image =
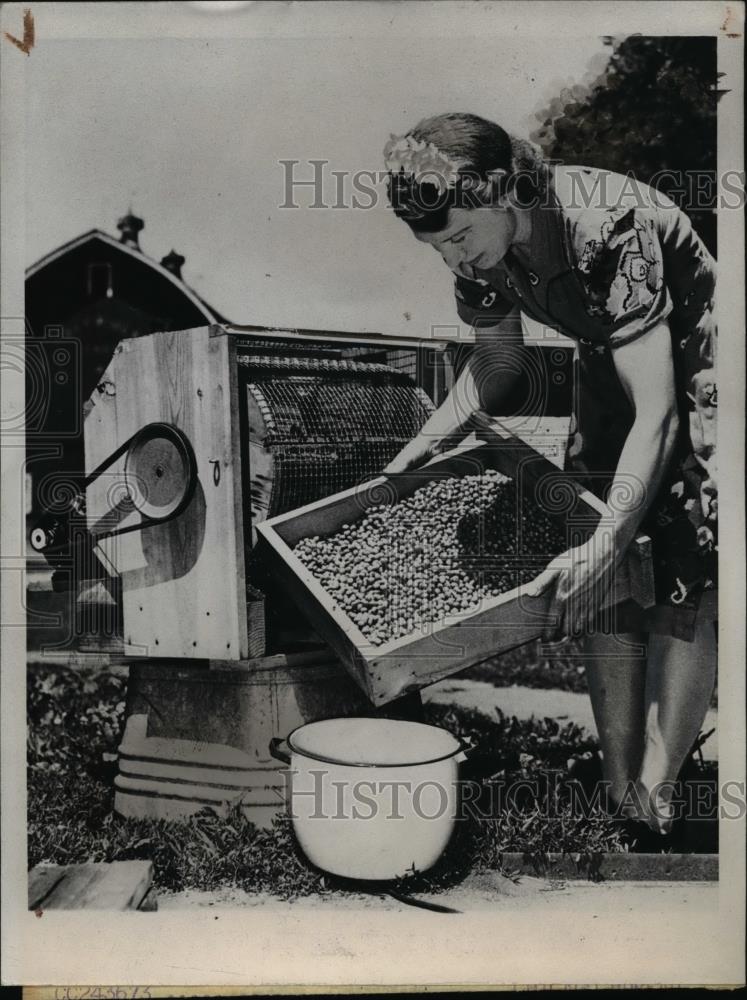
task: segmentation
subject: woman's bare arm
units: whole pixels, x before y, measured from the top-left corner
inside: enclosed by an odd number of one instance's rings
[[[613,513],[617,547],[623,552],[633,539],[640,523],[662,484],[674,451],[679,429],[674,369],[668,321],[663,321],[636,340],[612,351],[617,373],[634,410],[634,421],[623,448],[610,492],[610,503]]]
[[[392,461],[384,471],[388,473],[400,472],[424,463],[439,451],[454,447],[475,428],[475,415],[480,411],[494,414],[520,374],[524,349],[519,312],[515,311],[495,326],[475,328],[475,347],[468,361],[445,400],[426,422],[418,434]]]
[[[663,321],[637,339],[612,350],[617,373],[634,410],[634,420],[622,450],[609,494],[611,519],[605,519],[588,542],[559,556],[536,581],[535,593],[541,593],[554,583],[560,620],[556,630],[564,635],[582,627],[598,607],[612,581],[615,566],[633,540],[643,518],[663,482],[674,451],[679,428],[674,370],[668,322]]]

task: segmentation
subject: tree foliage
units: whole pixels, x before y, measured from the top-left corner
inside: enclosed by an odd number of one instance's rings
[[[605,71],[588,87],[578,85],[564,91],[536,116],[540,124],[531,137],[552,160],[628,173],[645,183],[653,182],[687,211],[711,251],[715,253],[715,174],[716,170],[718,81],[715,38],[630,36],[624,39],[605,38],[612,51]],[[662,179],[661,171],[671,171],[675,176]]]

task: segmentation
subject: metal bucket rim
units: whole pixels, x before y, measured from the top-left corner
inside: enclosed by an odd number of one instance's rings
[[[448,735],[454,740],[455,746],[451,751],[438,756],[422,760],[413,760],[401,762],[370,762],[351,760],[346,760],[319,753],[313,753],[294,745],[293,737],[309,726],[324,722],[347,721],[353,721],[358,718],[367,722],[372,722],[371,717],[346,717],[342,719],[319,720],[296,727],[286,738],[286,742],[289,748],[293,753],[310,760],[337,766],[382,769],[420,767],[438,763],[449,760],[465,752],[469,745],[441,727],[433,726],[426,723],[414,722],[407,720],[383,720],[389,722],[401,722],[410,726],[418,726],[442,732]]]

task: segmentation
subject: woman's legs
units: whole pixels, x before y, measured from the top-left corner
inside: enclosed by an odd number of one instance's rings
[[[665,831],[668,825],[666,809],[680,770],[702,726],[715,682],[717,655],[715,630],[712,621],[697,626],[694,641],[688,642],[667,636],[653,634],[649,635],[645,693],[646,713],[645,742],[640,769],[639,784],[644,793],[656,792],[658,786],[662,786],[658,804],[662,809],[661,815],[650,816],[650,822]]]
[[[680,770],[702,726],[714,685],[717,660],[715,630],[712,622],[697,626],[694,641],[690,642],[655,634],[588,635],[585,640],[586,673],[603,759],[604,779],[610,783],[610,793],[616,804],[623,802],[652,826],[666,832],[670,824],[667,806]],[[631,799],[631,783],[638,780],[638,799]],[[658,791],[653,802],[648,797]]]
[[[620,803],[638,775],[643,760],[646,717],[645,703],[646,683],[646,656],[645,635],[638,633],[626,633],[617,635],[594,634],[586,636],[584,644],[586,675],[602,753],[604,778],[609,784],[610,795],[616,804]]]

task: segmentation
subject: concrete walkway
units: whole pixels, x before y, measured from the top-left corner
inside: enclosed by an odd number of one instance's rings
[[[618,882],[562,881],[523,876],[514,881],[496,872],[472,874],[459,885],[434,895],[418,894],[417,898],[451,908],[460,912],[514,910],[530,906],[540,919],[543,912],[577,909],[598,914],[665,910],[670,918],[693,907],[699,912],[706,911],[716,912],[718,908],[718,882]],[[338,892],[299,898],[290,902],[265,893],[248,893],[234,888],[215,892],[200,892],[191,890],[170,894],[158,893],[158,911],[191,908],[233,909],[261,907],[265,910],[358,910],[413,911],[412,907],[386,895]],[[432,915],[422,909],[423,920]]]
[[[424,702],[442,705],[452,705],[481,712],[494,718],[496,708],[509,717],[514,716],[520,719],[551,717],[562,725],[572,721],[594,735],[597,731],[588,694],[546,689],[532,688],[515,685],[508,687],[497,687],[487,682],[457,678],[448,679],[424,689],[422,693]],[[718,761],[717,722],[717,709],[709,709],[702,731],[717,730],[707,741],[702,748],[704,759]]]

